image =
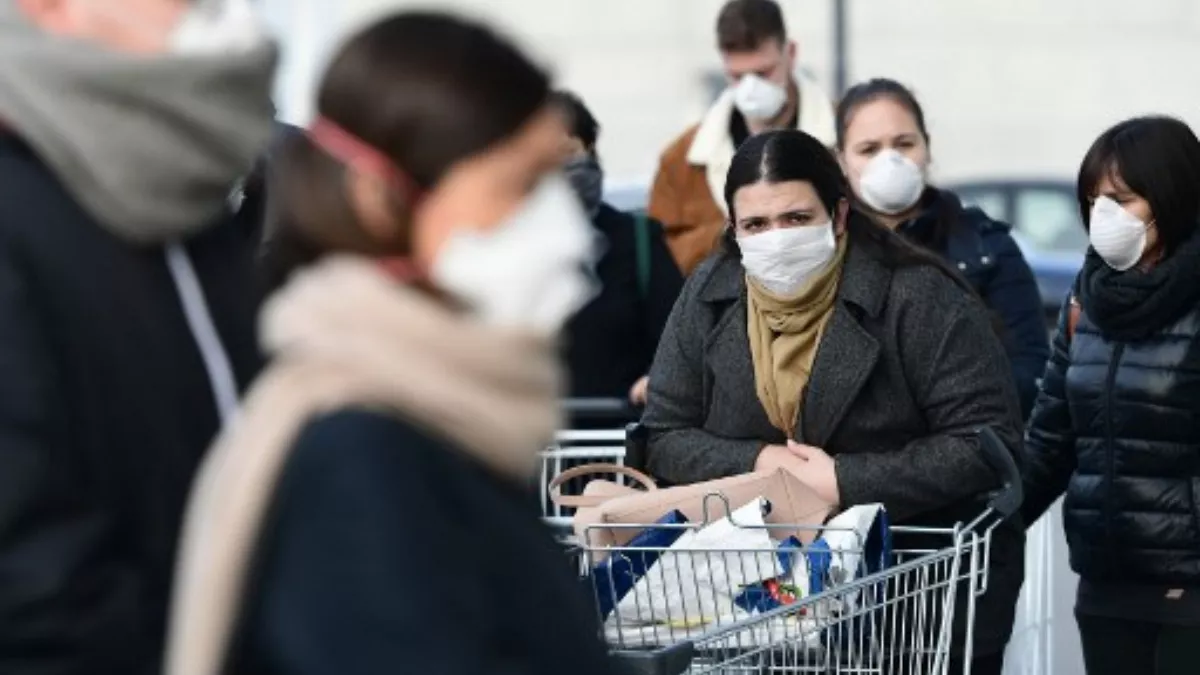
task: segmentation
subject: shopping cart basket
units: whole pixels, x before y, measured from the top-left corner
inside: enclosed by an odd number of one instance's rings
[[[555,504],[549,497],[548,486],[556,477],[573,468],[589,464],[638,465],[638,451],[629,449],[640,432],[636,424],[637,412],[623,399],[567,399],[562,402],[563,413],[575,424],[582,427],[557,431],[553,445],[542,452],[539,488],[543,516],[546,522],[563,536],[570,532],[573,509]],[[580,495],[586,484],[585,480],[568,481],[562,488],[563,495]],[[589,474],[589,478],[603,478],[619,482],[624,482],[624,475]]]
[[[712,593],[711,601],[655,608],[653,602],[616,603],[604,620],[606,637],[628,672],[659,675],[740,674],[950,675],[952,648],[965,673],[969,673],[976,598],[987,591],[992,532],[998,524],[1018,511],[1023,498],[1019,473],[1012,457],[991,429],[980,430],[981,446],[990,465],[1001,476],[1002,486],[976,520],[947,529],[890,527],[894,540],[915,539],[933,544],[923,549],[891,550],[884,568],[871,569],[869,552],[863,540],[834,552],[814,544],[799,547],[812,572],[812,562],[831,555],[859,561],[853,570],[831,565],[811,581],[812,592],[790,601],[785,597],[764,611],[713,612],[722,605],[718,598],[745,597],[738,584],[775,574],[777,550],[674,550],[666,548],[584,549],[587,570],[600,558],[617,558],[655,570],[669,568],[686,571],[658,582],[670,592],[672,583],[697,587],[674,589],[677,594],[699,597]],[[701,568],[720,571],[701,583],[698,574],[685,573]],[[650,567],[646,555],[674,564]],[[648,525],[640,527],[690,527],[686,525]],[[781,527],[795,532],[804,528]]]

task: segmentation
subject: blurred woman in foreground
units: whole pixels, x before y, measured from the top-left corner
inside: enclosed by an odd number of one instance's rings
[[[173,675],[342,673],[605,673],[609,669],[593,616],[560,551],[538,520],[526,491],[539,453],[558,425],[559,370],[553,337],[593,291],[583,272],[592,262],[590,225],[565,180],[558,176],[563,121],[550,107],[547,77],[513,47],[483,27],[438,14],[410,13],[387,19],[353,38],[336,57],[320,88],[317,122],[278,159],[281,218],[302,267],[270,302],[263,315],[264,340],[274,362],[249,395],[240,417],[214,447],[193,496],[185,533],[173,612],[168,672]]]

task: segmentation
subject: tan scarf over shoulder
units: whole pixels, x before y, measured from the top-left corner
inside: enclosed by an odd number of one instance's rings
[[[845,254],[847,237],[843,236],[839,242],[835,256],[822,272],[789,298],[772,294],[748,276],[748,330],[757,394],[773,426],[790,435],[794,430],[803,391],[808,382],[821,338],[828,322],[839,285]]]
[[[264,309],[262,332],[265,345],[277,358],[249,393],[239,416],[223,431],[201,469],[186,516],[170,618],[166,671],[167,675],[218,675],[224,662],[262,520],[293,442],[308,420],[323,413],[354,406],[394,415],[445,438],[499,474],[523,480],[535,473],[538,455],[559,425],[560,373],[552,344],[496,330],[448,310],[423,295],[394,283],[375,265],[357,258],[331,259],[297,278]]]

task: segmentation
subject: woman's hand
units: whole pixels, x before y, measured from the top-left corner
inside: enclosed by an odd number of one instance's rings
[[[629,399],[632,404],[641,406],[646,404],[648,391],[648,376],[642,376],[631,388],[629,394]]]
[[[840,500],[840,494],[836,471],[835,460],[820,448],[802,444],[789,440],[786,450],[800,461],[796,470],[788,469],[799,479],[811,488],[823,499],[831,504],[837,505]]]
[[[766,445],[760,452],[755,464],[755,471],[773,471],[782,468],[796,474],[802,467],[802,460],[789,450],[786,445]]]

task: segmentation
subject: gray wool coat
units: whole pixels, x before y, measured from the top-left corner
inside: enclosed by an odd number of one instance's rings
[[[834,457],[842,507],[882,501],[895,523],[943,526],[969,520],[982,513],[986,494],[1000,483],[982,456],[974,430],[990,424],[1018,459],[1021,453],[1022,423],[1008,359],[982,304],[935,266],[891,267],[852,239],[832,314],[820,343],[809,382],[803,395],[793,440],[821,448]],[[643,421],[650,433],[648,467],[653,475],[670,483],[687,484],[751,471],[763,445],[786,442],[785,434],[772,426],[757,396],[748,335],[744,271],[736,257],[719,255],[709,259],[690,278],[665,329],[651,372],[649,398]],[[989,627],[977,631],[976,654],[987,654],[1003,648],[1011,629],[1013,609],[1023,577],[1023,526],[1013,522],[1002,528],[992,562],[992,590],[979,609],[992,613]]]

